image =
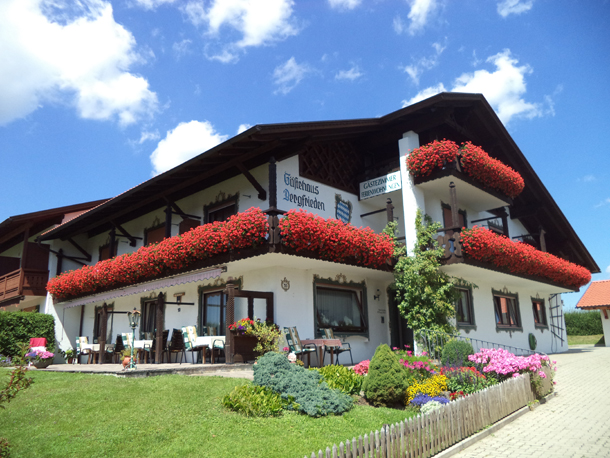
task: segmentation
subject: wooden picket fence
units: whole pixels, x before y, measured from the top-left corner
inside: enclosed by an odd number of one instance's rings
[[[534,400],[529,373],[511,379],[445,405],[426,415],[420,415],[392,425],[384,425],[380,431],[372,432],[327,448],[325,452],[312,453],[310,458],[416,458],[432,456],[518,410]]]

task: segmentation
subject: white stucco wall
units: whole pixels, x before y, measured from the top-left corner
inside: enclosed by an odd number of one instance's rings
[[[603,329],[605,339],[605,345],[606,347],[610,347],[610,311],[608,311],[608,318],[605,317],[603,312],[604,311],[600,310]]]

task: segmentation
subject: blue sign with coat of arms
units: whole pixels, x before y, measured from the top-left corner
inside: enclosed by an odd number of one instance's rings
[[[351,202],[342,199],[341,195],[335,193],[335,202],[336,200],[335,213],[336,219],[337,219],[347,224],[351,222],[352,210],[353,207]]]

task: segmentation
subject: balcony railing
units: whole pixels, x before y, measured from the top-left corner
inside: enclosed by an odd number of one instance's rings
[[[42,296],[46,295],[46,287],[49,275],[49,270],[42,270],[21,268],[0,277],[0,301],[2,301],[16,297],[23,296]]]

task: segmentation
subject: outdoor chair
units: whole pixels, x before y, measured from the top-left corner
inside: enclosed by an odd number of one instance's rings
[[[186,362],[185,346],[184,339],[181,330],[173,328],[171,340],[168,347],[163,354],[167,354],[168,358],[168,362],[171,363],[171,356],[174,352],[175,354],[181,353],[180,362],[181,365],[183,356]]]
[[[210,361],[213,365],[214,364],[216,360],[216,354],[220,359],[221,352],[225,357],[225,361],[226,359],[225,346],[225,341],[221,339],[214,339],[210,350]]]
[[[185,350],[191,352],[192,356],[192,363],[195,364],[195,353],[199,354],[201,351],[202,355],[202,362],[205,363],[205,354],[207,350],[208,346],[206,345],[202,345],[196,346],[197,335],[197,331],[195,326],[187,326],[182,328],[182,333],[184,341]],[[186,361],[186,355],[185,358]]]
[[[307,361],[308,366],[310,366],[310,356],[313,352],[316,356],[316,360],[318,360],[318,350],[317,345],[313,344],[302,345],[298,332],[295,326],[290,328],[284,327],[284,332],[288,346],[291,352],[298,356],[301,356],[302,359],[304,355],[307,355],[308,360]]]
[[[81,336],[76,339],[77,351],[77,360],[79,364],[81,364],[80,359],[80,355],[84,355],[88,356],[88,364],[90,364],[95,354],[100,352],[95,352],[90,348],[84,348],[84,346],[88,345],[88,336]]]
[[[336,360],[335,364],[339,365],[339,355],[344,352],[349,352],[352,366],[354,365],[352,356],[351,345],[348,343],[344,342],[339,346],[325,346],[324,359],[327,353],[331,354],[336,356]],[[324,328],[323,330],[326,339],[336,339],[332,328]]]
[[[117,334],[115,342],[115,345],[113,354],[114,360],[113,362],[121,364],[120,363],[122,362],[122,358],[123,352],[125,348],[121,334]]]

